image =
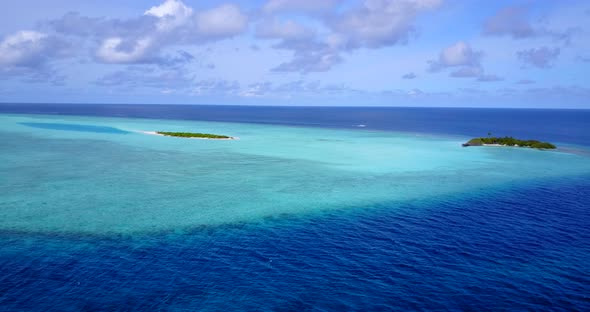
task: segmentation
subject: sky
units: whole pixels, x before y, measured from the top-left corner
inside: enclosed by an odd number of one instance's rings
[[[21,103],[101,103],[267,105],[469,107],[590,108],[590,1],[524,1],[394,0],[210,0],[84,0],[20,0],[4,2],[0,15],[0,102]]]

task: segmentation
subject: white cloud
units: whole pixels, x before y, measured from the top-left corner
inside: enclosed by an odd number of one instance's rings
[[[299,40],[312,37],[314,36],[314,31],[300,24],[290,20],[282,22],[275,18],[271,20],[266,20],[261,23],[257,26],[256,33],[257,37],[270,39],[275,38],[287,40]]]
[[[119,70],[106,75],[94,81],[94,84],[103,87],[120,90],[131,90],[137,88],[148,88],[160,90],[166,90],[185,91],[189,90],[194,80],[194,76],[182,68],[167,68],[163,69],[159,67],[151,65],[137,66],[137,65],[127,67],[123,70]]]
[[[103,20],[104,28],[114,30],[107,33],[96,34],[100,43],[95,54],[99,61],[107,63],[151,63],[166,62],[166,58],[160,54],[168,47],[187,44],[201,44],[207,41],[218,40],[234,36],[246,30],[248,20],[247,16],[243,14],[237,6],[228,4],[201,11],[196,11],[179,0],[166,0],[166,1],[145,11],[143,16],[135,22],[121,22],[117,20]]]
[[[414,29],[414,23],[418,14],[438,7],[442,0],[364,0],[361,6],[349,8],[343,12],[321,18],[326,25],[328,33],[321,33],[322,37],[308,35],[305,38],[303,29],[294,25],[277,24],[261,27],[266,31],[259,30],[259,37],[283,39],[280,43],[272,47],[293,51],[293,59],[283,63],[273,69],[275,71],[308,73],[309,72],[327,71],[342,61],[341,53],[362,48],[380,48],[405,43]],[[285,8],[289,5],[295,5],[295,1],[269,1],[267,7],[271,4]],[[309,4],[305,1],[297,5]],[[292,39],[300,35],[297,41]]]
[[[335,64],[342,62],[342,59],[338,53],[329,49],[312,49],[308,50],[300,50],[296,51],[292,60],[281,64],[272,70],[278,72],[299,72],[303,73],[316,72],[322,72],[330,70]]]
[[[510,35],[514,38],[520,39],[535,36],[535,31],[528,21],[527,18],[527,12],[526,8],[520,7],[507,7],[502,9],[495,15],[488,19],[485,23],[483,33],[486,35],[495,35],[499,36],[504,35]]]
[[[476,65],[479,61],[479,57],[480,53],[474,52],[469,45],[462,41],[460,41],[455,44],[448,47],[442,51],[439,57],[439,62],[447,66]]]
[[[35,31],[23,30],[10,35],[0,42],[0,67],[19,66],[27,66],[37,62],[37,61],[44,56],[42,54],[47,47],[46,39],[49,35]]]
[[[209,37],[230,37],[241,33],[246,30],[248,20],[247,16],[240,11],[239,7],[230,4],[226,4],[206,11],[201,12],[197,14],[197,20],[196,24],[198,32],[204,36]]]
[[[240,84],[236,81],[229,81],[218,79],[209,79],[207,80],[202,80],[195,83],[192,87],[191,93],[196,96],[207,95],[236,95],[240,89]]]
[[[558,57],[560,53],[560,48],[554,48],[542,47],[535,49],[528,49],[517,52],[517,56],[520,60],[526,64],[532,65],[538,68],[547,68],[551,67],[554,62]]]
[[[442,50],[439,55],[437,60],[430,61],[430,71],[438,71],[450,67],[466,66],[467,67],[480,67],[480,59],[483,53],[479,51],[474,51],[468,44],[462,41],[458,41],[458,42]]]
[[[255,83],[249,85],[238,93],[239,96],[247,98],[267,97],[282,98],[289,98],[293,96],[321,95],[326,96],[348,95],[359,91],[350,88],[342,84],[323,84],[319,81],[297,80],[280,84],[274,84],[268,81]]]
[[[347,40],[347,45],[351,48],[365,47],[370,48],[378,48],[406,42],[410,33],[413,31],[413,24],[417,15],[424,11],[436,8],[441,2],[441,0],[365,0],[362,7],[350,11],[330,21],[329,26],[337,33]]]
[[[315,12],[327,10],[332,8],[342,1],[340,0],[269,0],[263,7],[263,11],[267,13],[272,13],[282,11],[294,11]]]
[[[494,74],[486,74],[480,62],[483,52],[474,50],[466,43],[462,41],[459,41],[454,44],[442,50],[436,60],[432,60],[428,62],[430,64],[429,71],[436,72],[451,68],[454,70],[450,73],[450,77],[459,78],[477,78],[477,81],[484,82],[500,81],[504,79]]]
[[[193,14],[193,9],[187,6],[180,1],[176,0],[168,0],[158,6],[155,6],[146,11],[145,11],[144,15],[153,16],[158,18],[157,28],[162,31],[169,31],[177,27],[187,24],[190,20]]]
[[[239,92],[239,96],[244,97],[261,97],[266,95],[270,92],[272,91],[272,83],[268,82],[263,82],[265,83],[258,83],[250,84],[246,89],[242,90]]]
[[[63,85],[65,76],[59,73],[52,65],[50,61],[54,58],[63,57],[68,55],[69,44],[49,34],[37,31],[27,30],[22,30],[5,37],[0,42],[0,80],[12,77],[22,77],[24,82],[37,83],[45,82],[57,85]]]
[[[574,35],[582,33],[577,26],[572,26],[560,29],[547,28],[547,21],[532,23],[529,20],[530,6],[511,6],[500,9],[495,15],[491,17],[484,23],[482,33],[488,36],[510,36],[515,39],[525,39],[535,37],[549,37],[556,41],[562,41],[568,45]],[[580,18],[570,13],[565,15],[570,17],[570,19],[577,20]]]
[[[407,73],[402,76],[402,79],[413,79],[417,78],[417,75],[415,73],[411,72],[409,73]]]
[[[171,48],[189,45],[201,45],[205,43],[232,37],[245,31],[248,25],[248,19],[238,6],[229,4],[222,5],[205,10],[196,10],[187,5],[180,0],[166,0],[157,5],[149,8],[137,17],[125,19],[93,18],[85,17],[75,13],[69,13],[60,19],[46,22],[42,25],[60,36],[76,41],[76,45],[82,46],[86,45],[93,50],[93,54],[98,61],[108,63],[150,63],[164,65],[168,60],[164,54]]]
[[[96,54],[97,57],[102,61],[108,63],[133,63],[143,61],[153,44],[153,39],[149,38],[145,38],[139,39],[132,43],[128,49],[123,49],[123,39],[118,37],[111,38],[108,38],[103,41]]]

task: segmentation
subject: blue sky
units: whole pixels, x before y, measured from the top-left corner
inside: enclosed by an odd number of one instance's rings
[[[590,67],[590,2],[581,1],[333,0],[200,1],[194,0],[133,0],[129,1],[91,0],[20,0],[5,4],[0,13],[0,102],[137,103],[271,105],[528,107],[590,108],[590,85],[587,78]]]

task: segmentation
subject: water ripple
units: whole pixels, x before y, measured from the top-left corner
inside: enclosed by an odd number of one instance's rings
[[[39,235],[3,232],[0,236],[0,309],[13,311],[38,310],[76,311],[81,310],[175,310],[179,311],[210,310],[308,311],[365,310],[537,310],[590,311],[590,210],[590,185],[587,178],[573,180],[538,182],[529,185],[406,203],[393,209],[384,203],[364,209],[332,211],[305,217],[290,216],[228,226],[199,228],[184,232],[121,238],[55,235]]]

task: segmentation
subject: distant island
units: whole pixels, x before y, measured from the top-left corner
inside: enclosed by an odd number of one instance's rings
[[[233,137],[224,135],[220,135],[203,133],[199,133],[179,132],[173,132],[157,131],[153,133],[156,134],[165,136],[169,136],[185,138],[191,138],[212,139],[227,140],[231,140],[236,139]]]
[[[483,137],[472,139],[466,143],[461,145],[465,147],[470,146],[505,146],[522,147],[526,147],[540,149],[554,149],[557,147],[552,144],[547,142],[543,142],[535,140],[522,140],[516,139],[512,137]]]

